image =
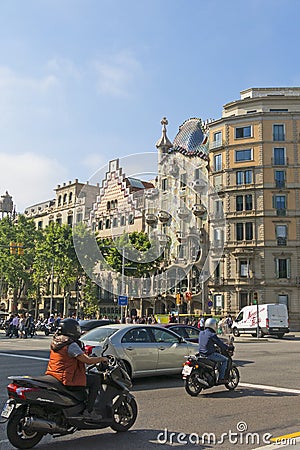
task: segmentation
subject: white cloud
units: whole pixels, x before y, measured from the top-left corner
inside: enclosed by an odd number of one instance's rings
[[[109,57],[107,61],[103,60],[94,61],[93,66],[97,73],[98,78],[97,83],[97,93],[119,97],[125,97],[129,96],[131,88],[135,80],[137,80],[141,73],[142,69],[138,60],[129,52],[123,51],[113,56]]]
[[[55,197],[55,193],[53,189],[55,189],[57,185],[66,180],[66,169],[56,161],[46,157],[27,152],[19,155],[11,155],[0,153],[0,165],[1,169],[0,186],[0,194],[2,195],[7,191],[13,196],[13,200],[17,207],[17,212],[23,212],[26,207]]]

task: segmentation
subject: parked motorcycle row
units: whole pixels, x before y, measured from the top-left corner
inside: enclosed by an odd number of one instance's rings
[[[103,346],[102,355],[108,358],[108,364],[96,364],[87,368],[87,373],[91,372],[100,377],[102,386],[95,403],[95,411],[98,416],[97,420],[92,420],[83,414],[86,404],[86,391],[70,391],[54,378],[48,375],[35,377],[21,376],[9,376],[10,382],[7,387],[8,398],[2,410],[0,422],[6,423],[8,440],[15,447],[21,449],[29,449],[38,444],[45,435],[49,434],[56,437],[72,434],[80,430],[109,428],[119,432],[125,432],[133,426],[137,418],[138,408],[134,397],[130,392],[132,381],[122,360],[114,356],[104,355],[109,347],[109,337]],[[182,375],[186,392],[192,396],[198,396],[201,391],[219,385],[219,369],[218,364],[197,354],[187,356],[182,371]],[[229,350],[222,352],[228,359],[225,387],[229,390],[234,390],[238,385],[240,378],[239,372],[232,359],[234,351],[233,342],[234,337],[230,337]]]

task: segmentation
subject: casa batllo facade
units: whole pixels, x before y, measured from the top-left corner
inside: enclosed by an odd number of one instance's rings
[[[224,105],[222,117],[210,124],[210,180],[220,195],[216,209],[224,208],[226,219],[226,227],[223,258],[216,265],[213,277],[209,281],[208,287],[213,297],[215,308],[235,313],[242,307],[253,303],[256,296],[259,303],[284,303],[288,307],[291,326],[299,328],[300,320],[300,182],[299,176],[300,158],[300,88],[253,88],[241,92],[241,98]]]

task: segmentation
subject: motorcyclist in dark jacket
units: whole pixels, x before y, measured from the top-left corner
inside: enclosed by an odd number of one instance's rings
[[[204,330],[199,333],[199,352],[201,356],[204,356],[211,360],[215,362],[220,363],[219,376],[219,383],[222,384],[228,382],[228,381],[225,377],[227,366],[228,358],[221,354],[216,351],[215,345],[219,347],[222,350],[228,350],[231,348],[226,344],[218,337],[216,333],[217,329],[217,322],[215,318],[210,318],[205,321]]]

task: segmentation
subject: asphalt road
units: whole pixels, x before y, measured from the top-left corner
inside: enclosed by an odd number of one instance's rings
[[[57,438],[46,436],[36,448],[56,450],[93,449],[154,449],[170,448],[189,449],[205,449],[218,448],[222,450],[245,449],[253,449],[265,445],[264,439],[283,435],[300,431],[299,405],[300,385],[300,335],[281,340],[276,339],[260,340],[245,338],[236,341],[235,359],[239,366],[242,382],[235,392],[229,392],[223,387],[218,387],[205,391],[199,397],[193,398],[187,395],[180,377],[155,377],[136,380],[133,389],[139,408],[138,418],[132,430],[124,434],[118,434],[109,429],[79,432],[73,435]],[[47,362],[37,358],[48,358],[50,338],[41,336],[26,340],[7,339],[0,333],[0,404],[4,403],[6,396],[7,375],[41,375],[45,369]],[[6,438],[5,426],[0,424],[0,450],[12,449]]]

